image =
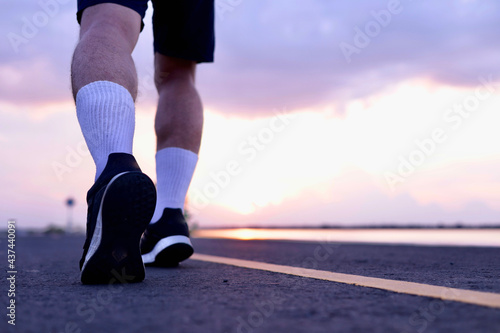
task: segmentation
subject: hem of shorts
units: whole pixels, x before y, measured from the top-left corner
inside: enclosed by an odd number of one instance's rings
[[[197,63],[197,64],[204,63],[213,63],[214,61],[214,57],[200,57],[185,55],[180,53],[170,52],[165,52],[158,50],[155,49],[154,52],[157,53],[161,54],[165,56],[183,59],[193,61]]]
[[[145,24],[144,25],[144,20],[145,14],[143,17],[136,9],[126,6],[125,6],[119,1],[121,0],[107,0],[103,1],[99,1],[91,2],[89,5],[82,8],[78,8],[77,11],[76,15],[78,24],[81,24],[81,20],[84,10],[88,8],[99,4],[106,3],[111,3],[123,6],[128,8],[134,11],[140,15],[141,17],[141,26],[140,31],[141,33],[144,28]]]

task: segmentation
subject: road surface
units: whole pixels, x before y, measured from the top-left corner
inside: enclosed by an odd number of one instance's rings
[[[15,326],[9,325],[7,314],[9,282],[7,272],[1,283],[2,321],[0,325],[0,332],[189,332],[236,332],[240,333],[263,332],[379,332],[385,333],[478,332],[500,333],[500,307],[484,306],[390,291],[386,290],[262,270],[191,259],[176,268],[147,268],[146,279],[143,283],[120,286],[85,286],[80,283],[78,267],[84,238],[80,236],[23,236],[16,239],[16,269],[15,293],[16,309]],[[421,284],[485,292],[500,298],[500,248],[450,247],[432,247],[279,241],[250,241],[214,239],[192,239],[196,253],[279,265],[284,267],[312,269],[322,272],[332,272],[383,279],[390,285],[397,281],[416,282]],[[0,255],[7,263],[7,244],[4,236],[0,243]]]

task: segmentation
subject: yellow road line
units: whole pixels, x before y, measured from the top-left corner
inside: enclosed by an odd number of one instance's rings
[[[303,277],[323,280],[391,291],[399,293],[428,297],[477,305],[495,308],[500,308],[500,294],[485,292],[460,289],[410,282],[368,277],[350,274],[337,273],[333,272],[289,266],[272,264],[262,262],[238,259],[216,256],[201,254],[193,254],[191,259],[234,266],[267,271]]]

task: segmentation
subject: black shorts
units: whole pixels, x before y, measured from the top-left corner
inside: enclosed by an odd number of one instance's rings
[[[164,55],[174,57],[195,61],[198,63],[205,62],[213,62],[214,49],[215,45],[214,20],[214,0],[152,0],[154,10],[153,17],[154,51]],[[114,3],[122,5],[136,11],[143,20],[147,9],[148,0],[78,0],[77,20],[80,24],[82,14],[85,8],[102,3]],[[142,21],[141,30],[145,26]]]

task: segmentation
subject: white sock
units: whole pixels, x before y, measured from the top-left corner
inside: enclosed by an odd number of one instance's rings
[[[155,212],[150,223],[155,223],[161,218],[164,208],[179,208],[183,210],[186,196],[198,159],[198,155],[190,151],[181,148],[169,147],[161,150],[157,152],[156,157],[157,189],[157,203]]]
[[[109,81],[95,81],[81,88],[78,92],[76,98],[76,108],[78,120],[89,150],[93,158],[96,165],[96,174],[95,179],[97,179],[102,172],[107,162],[109,154],[117,152],[132,154],[133,139],[135,124],[135,108],[133,98],[127,89],[120,85]]]

